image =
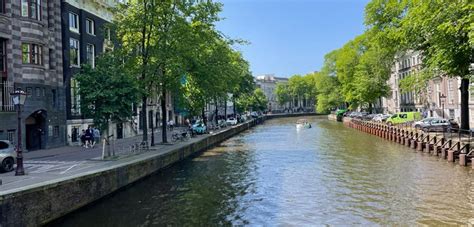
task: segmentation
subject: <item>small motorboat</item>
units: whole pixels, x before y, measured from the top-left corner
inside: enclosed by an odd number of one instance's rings
[[[306,128],[310,128],[313,126],[305,119],[299,119],[296,123],[296,127],[297,129]]]

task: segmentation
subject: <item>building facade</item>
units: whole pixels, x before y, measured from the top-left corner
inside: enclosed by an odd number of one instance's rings
[[[64,102],[59,101],[64,99],[61,29],[61,0],[0,0],[0,138],[12,141],[17,141],[17,116],[9,93],[20,88],[27,92],[27,98],[21,115],[22,139],[23,148],[29,151],[61,146],[65,144],[66,139],[65,130],[66,119]]]
[[[267,108],[269,112],[282,112],[287,109],[291,108],[291,106],[290,102],[281,105],[278,103],[277,96],[275,92],[275,89],[278,83],[288,83],[288,78],[278,77],[276,77],[272,74],[266,74],[268,75],[257,76],[255,80],[256,84],[264,93],[268,101]]]
[[[409,51],[396,57],[397,59],[392,67],[390,79],[387,82],[391,88],[391,92],[388,96],[383,98],[383,108],[385,113],[407,112],[412,111],[422,112],[426,117],[440,117],[453,119],[460,123],[460,92],[459,90],[460,82],[459,78],[440,75],[428,81],[426,85],[426,89],[418,93],[412,92],[403,92],[399,84],[402,79],[420,70],[422,66],[422,57],[420,53],[415,51]]]
[[[67,120],[67,138],[68,144],[72,145],[80,143],[80,135],[82,131],[93,125],[93,120],[88,118],[81,113],[81,100],[79,94],[79,85],[75,77],[80,71],[81,65],[88,64],[95,67],[95,58],[100,54],[109,50],[113,50],[113,45],[111,38],[110,30],[107,25],[112,21],[113,15],[109,8],[115,6],[115,1],[101,0],[61,0],[62,38],[62,45],[64,46],[63,59],[63,63],[65,91],[65,101]],[[125,134],[133,129],[122,123],[112,124],[110,131],[117,138],[123,138]]]

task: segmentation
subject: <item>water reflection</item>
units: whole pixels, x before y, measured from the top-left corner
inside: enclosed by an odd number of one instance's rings
[[[414,225],[419,224],[435,225],[464,224],[473,216],[473,191],[470,169],[454,165],[427,155],[423,155],[403,146],[345,127],[341,124],[328,121],[323,118],[309,118],[314,128],[296,131],[295,118],[275,119],[229,140],[195,158],[169,168],[96,204],[57,221],[54,225],[86,226],[213,225],[303,225],[326,224],[332,225],[365,224],[391,225],[396,224]]]

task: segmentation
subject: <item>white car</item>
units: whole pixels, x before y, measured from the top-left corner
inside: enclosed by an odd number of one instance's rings
[[[236,125],[237,123],[237,119],[235,118],[228,118],[226,122],[228,125]]]
[[[4,172],[9,172],[13,170],[16,159],[16,153],[13,145],[7,140],[0,140],[0,170]]]

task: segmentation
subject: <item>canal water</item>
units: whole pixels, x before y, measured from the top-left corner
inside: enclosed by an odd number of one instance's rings
[[[62,226],[134,226],[167,225],[176,226],[247,225],[272,226],[279,225],[305,226],[318,224],[337,225],[361,224],[378,225],[391,225],[395,224],[410,225],[424,224],[429,225],[466,224],[469,219],[474,217],[474,190],[471,170],[425,154],[417,153],[406,147],[345,127],[340,123],[329,121],[322,117],[308,117],[314,127],[297,131],[295,126],[296,118],[274,119],[228,140],[199,156],[175,165],[105,199],[56,221],[53,225]]]

